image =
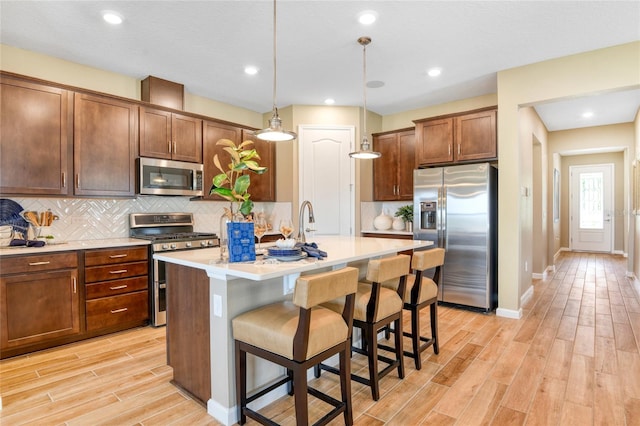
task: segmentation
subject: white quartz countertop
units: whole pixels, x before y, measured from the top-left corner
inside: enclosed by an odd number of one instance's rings
[[[364,229],[366,230],[361,230],[361,233],[374,234],[396,235],[408,236],[407,235],[413,236],[413,232],[403,231],[394,230],[390,229],[388,230],[368,229]]]
[[[314,240],[318,245],[319,249],[327,252],[327,257],[320,260],[309,258],[291,262],[265,263],[259,255],[256,262],[228,263],[218,263],[219,255],[219,248],[156,253],[153,258],[167,262],[204,270],[212,277],[235,277],[258,281],[309,271],[319,268],[341,265],[360,260],[394,253],[406,250],[426,248],[433,245],[433,241],[363,237],[327,236],[316,236]]]
[[[41,247],[28,247],[24,246],[4,247],[0,247],[0,257],[9,256],[29,254],[38,254],[77,250],[95,249],[115,247],[120,247],[146,245],[151,243],[147,240],[132,238],[113,238],[111,239],[89,240],[83,240],[63,242],[54,244],[47,244]]]

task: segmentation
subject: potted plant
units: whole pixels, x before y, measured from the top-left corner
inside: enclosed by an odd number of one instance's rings
[[[253,208],[253,203],[250,199],[250,194],[248,191],[250,184],[250,175],[246,171],[263,174],[268,168],[260,166],[257,161],[261,158],[255,149],[246,148],[254,143],[250,140],[246,140],[237,145],[232,141],[228,139],[219,139],[216,144],[224,147],[223,149],[229,154],[230,160],[225,169],[222,165],[218,153],[213,157],[214,164],[221,173],[217,175],[213,178],[210,194],[215,194],[231,202],[231,215],[239,212],[246,216],[250,214]],[[239,204],[239,208],[235,209],[232,207]]]
[[[401,217],[405,223],[405,228],[408,232],[412,230],[413,218],[413,205],[406,205],[399,208],[398,209],[395,214],[395,217]]]

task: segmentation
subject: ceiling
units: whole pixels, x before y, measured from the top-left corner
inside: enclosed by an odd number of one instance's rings
[[[362,47],[356,41],[361,35],[371,36],[372,42],[367,48],[367,82],[384,82],[383,87],[367,89],[367,108],[379,114],[385,115],[496,92],[498,71],[554,58],[640,40],[640,1],[308,1],[279,0],[277,6],[277,105],[321,105],[326,98],[334,98],[337,105],[363,105]],[[184,84],[188,92],[263,113],[271,110],[273,103],[273,2],[269,0],[242,1],[9,1],[0,0],[0,41],[4,44],[141,79],[151,75]],[[640,105],[640,89],[535,106],[549,130],[632,121]],[[101,10],[114,10],[123,16],[124,22],[115,28],[101,19]],[[358,24],[357,15],[364,10],[375,10],[379,19],[369,27]],[[586,121],[578,118],[585,108],[592,108],[598,121]],[[442,75],[436,78],[427,77],[426,71],[433,67],[442,68]],[[250,76],[242,72],[246,65],[258,66],[258,75]]]

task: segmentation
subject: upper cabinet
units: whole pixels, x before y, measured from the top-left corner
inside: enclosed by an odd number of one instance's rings
[[[71,195],[71,168],[70,160],[72,153],[73,134],[72,119],[72,93],[66,90],[4,76],[0,80],[1,117],[0,126],[0,193],[5,194],[57,195]]]
[[[217,145],[217,141],[221,139],[228,139],[237,144],[245,140],[250,140],[254,142],[254,146],[261,158],[258,163],[268,169],[264,174],[259,175],[254,173],[250,174],[250,182],[249,192],[253,201],[276,201],[275,188],[275,144],[263,141],[254,137],[252,131],[231,125],[205,120],[203,124],[203,155],[204,177],[204,198],[220,201],[221,197],[208,195],[212,184],[213,177],[220,173],[213,163],[214,155],[218,154],[223,166],[228,163],[226,159],[228,155],[221,146]]]
[[[140,156],[198,163],[202,163],[202,119],[150,107],[140,106]]]
[[[449,163],[493,160],[497,159],[497,145],[496,128],[497,112],[496,108],[490,108],[463,113],[415,121],[416,125],[416,165],[420,166]]]
[[[250,173],[250,183],[249,192],[253,201],[272,202],[276,202],[275,179],[276,173],[275,169],[276,143],[262,140],[256,138],[251,130],[242,129],[242,141],[249,140],[254,141],[254,147],[260,156],[259,165],[268,168],[263,174]]]
[[[405,129],[397,131],[373,134],[373,149],[381,154],[380,158],[373,160],[374,201],[413,200],[413,171],[415,167],[415,136],[414,129]]]
[[[138,146],[137,142],[138,126],[138,108],[136,104],[108,97],[76,93],[75,98],[74,125],[74,191],[75,195],[94,196],[111,196],[115,197],[135,195],[135,160]]]

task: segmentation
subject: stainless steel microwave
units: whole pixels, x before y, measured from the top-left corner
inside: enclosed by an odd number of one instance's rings
[[[203,195],[203,164],[139,157],[138,164],[137,193],[147,195],[168,195],[199,196]]]

